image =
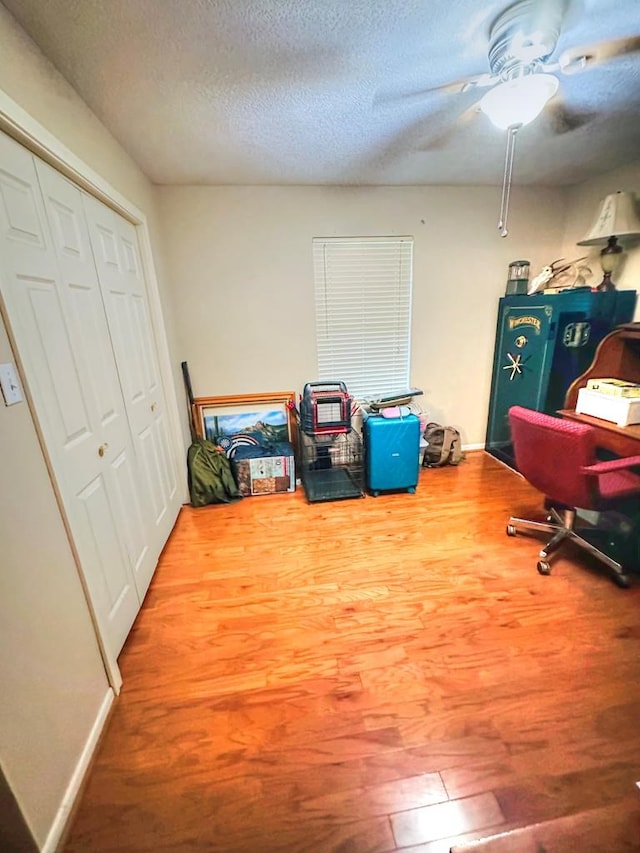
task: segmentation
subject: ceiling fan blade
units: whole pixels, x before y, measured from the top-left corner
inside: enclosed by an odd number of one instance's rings
[[[499,82],[499,77],[488,73],[477,75],[453,82],[442,87],[438,90],[454,93],[465,92],[475,88],[484,88],[492,86]]]
[[[548,104],[545,110],[546,116],[552,132],[556,135],[562,135],[578,129],[588,124],[597,117],[596,113],[584,110],[575,110],[570,108],[559,99],[555,99]]]
[[[572,74],[616,58],[635,53],[640,51],[640,35],[623,38],[569,49],[563,52],[559,59],[559,67],[564,74]]]
[[[422,101],[430,95],[435,94],[456,94],[468,91],[472,89],[489,87],[498,82],[499,78],[487,73],[458,80],[439,86],[422,89],[414,92],[402,92],[389,90],[385,91],[378,91],[375,95],[373,101],[374,106],[402,101],[404,105],[412,101]]]
[[[425,139],[417,146],[417,150],[424,151],[436,150],[445,147],[448,142],[452,138],[458,133],[469,127],[474,123],[481,111],[477,102],[476,102],[459,115],[448,127],[444,128],[439,132],[429,134],[428,128],[425,133]]]

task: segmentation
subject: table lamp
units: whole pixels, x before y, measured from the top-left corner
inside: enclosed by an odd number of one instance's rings
[[[600,253],[600,261],[603,272],[603,281],[597,286],[598,291],[615,290],[615,285],[611,278],[612,274],[617,270],[622,259],[623,249],[617,242],[619,237],[640,236],[640,221],[636,209],[634,193],[618,191],[607,196],[601,203],[592,226],[587,234],[577,245],[584,246],[594,246],[606,242],[605,246]]]

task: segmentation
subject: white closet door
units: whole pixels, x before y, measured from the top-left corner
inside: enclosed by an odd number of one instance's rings
[[[165,401],[161,385],[154,338],[150,320],[145,284],[138,248],[135,227],[92,196],[82,194],[93,251],[108,318],[117,365],[147,498],[146,503],[154,533],[150,540],[154,556],[158,556],[172,529],[180,507],[175,471],[172,464]]]
[[[100,291],[87,263],[90,251],[81,217],[66,193],[49,199],[48,205],[57,234],[58,255],[65,269],[62,275],[47,223],[33,156],[14,141],[0,133],[0,285],[8,319],[25,370],[27,382],[70,527],[96,621],[108,654],[115,660],[139,610],[139,599],[121,531],[122,517],[132,506],[131,490],[135,483],[132,451]]]
[[[119,533],[136,586],[139,600],[143,599],[156,566],[157,558],[149,544],[150,526],[146,524],[139,493],[139,474],[109,333],[82,203],[82,192],[59,173],[36,158],[36,167],[47,217],[63,285],[67,293],[67,319],[81,360],[78,367],[83,386],[91,397],[90,404],[104,431],[104,458],[110,480],[110,492],[117,517]]]

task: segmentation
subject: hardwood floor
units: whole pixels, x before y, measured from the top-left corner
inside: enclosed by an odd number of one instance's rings
[[[608,850],[617,853],[633,853],[640,847],[640,801],[635,795],[612,805],[581,812],[508,832],[491,836],[482,840],[471,841],[452,848],[451,853],[574,853],[601,853]]]
[[[423,470],[417,492],[309,505],[302,493],[246,498],[240,504],[183,509],[120,661],[124,683],[67,841],[66,851],[208,851],[260,853],[307,851],[444,853],[455,843],[627,801],[640,777],[640,575],[629,590],[619,590],[597,566],[585,566],[584,557],[558,559],[549,578],[536,574],[537,541],[504,534],[508,515],[541,516],[541,498],[518,475],[480,451],[457,468]]]

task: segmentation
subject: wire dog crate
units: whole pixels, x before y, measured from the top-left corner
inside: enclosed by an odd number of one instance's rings
[[[346,433],[310,435],[301,432],[301,478],[308,501],[312,502],[336,500],[363,496],[363,443],[359,432],[352,430]]]

